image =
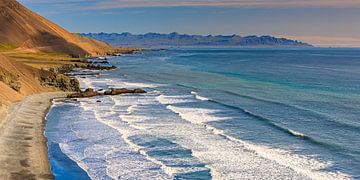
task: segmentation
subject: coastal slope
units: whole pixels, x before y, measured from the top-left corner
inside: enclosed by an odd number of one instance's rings
[[[19,101],[26,96],[42,92],[53,91],[57,89],[42,86],[40,81],[42,72],[51,73],[45,70],[55,67],[60,67],[67,64],[81,63],[84,57],[91,56],[100,56],[114,53],[124,51],[124,48],[116,48],[111,46],[106,43],[87,37],[71,33],[61,27],[30,10],[14,0],[0,0],[0,93],[0,105],[3,104],[7,105],[13,102]]]
[[[26,65],[22,63],[14,61],[10,61],[6,56],[0,54],[0,104],[9,104],[9,103],[21,100],[24,97],[29,95],[47,91],[49,91],[49,89],[45,87],[41,86],[41,85],[38,79],[40,75],[40,70]]]
[[[61,52],[70,54],[73,56],[80,56],[93,55],[91,56],[101,55],[113,50],[113,47],[105,43],[78,35],[70,33],[61,27],[39,15],[33,12],[14,0],[0,0],[0,49],[7,50],[13,49],[37,52],[39,51],[44,52]]]

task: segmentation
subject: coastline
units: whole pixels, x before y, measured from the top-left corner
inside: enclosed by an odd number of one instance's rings
[[[20,102],[11,104],[7,109],[3,107],[0,110],[0,147],[2,147],[0,150],[0,162],[1,166],[0,171],[0,179],[53,179],[53,176],[51,172],[47,148],[47,140],[44,135],[45,121],[45,117],[51,105],[51,99],[64,97],[69,93],[61,92],[52,92],[50,93],[44,93],[28,96],[21,101]]]

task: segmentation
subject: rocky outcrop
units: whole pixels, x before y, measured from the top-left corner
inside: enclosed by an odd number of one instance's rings
[[[147,92],[141,89],[136,89],[132,90],[124,88],[120,88],[122,89],[110,89],[109,91],[105,91],[104,95],[112,95],[127,94],[136,94],[145,93]]]
[[[79,91],[81,92],[71,94],[66,97],[70,98],[81,98],[92,97],[102,95],[101,93],[95,91],[91,88],[89,88],[84,91]]]
[[[112,70],[118,68],[115,66],[105,66],[90,64],[88,64],[88,65],[84,67],[84,69],[95,70]]]
[[[14,90],[18,92],[20,92],[21,84],[19,80],[19,76],[13,74],[8,72],[0,72],[0,81],[4,82],[6,84]]]
[[[60,73],[56,73],[44,70],[41,70],[40,73],[39,82],[40,80],[41,85],[48,87],[53,87],[60,90],[65,91],[71,91],[69,92],[79,91],[80,89],[80,85],[79,81],[75,78],[72,78],[66,75]]]
[[[95,64],[108,64],[110,63],[106,60],[102,60],[104,61],[90,61],[90,63]]]
[[[141,94],[146,93],[146,91],[141,89],[136,89],[130,90],[132,89],[121,88],[119,89],[113,88],[104,92],[104,93],[96,91],[90,88],[89,88],[84,91],[79,91],[81,92],[71,94],[66,97],[71,98],[87,98],[96,96],[109,95],[113,95],[130,94]]]

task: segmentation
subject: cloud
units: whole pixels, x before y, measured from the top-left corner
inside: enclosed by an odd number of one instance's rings
[[[323,47],[360,47],[360,37],[349,37],[323,36],[297,36],[290,35],[286,36],[279,36],[281,37],[298,40],[312,44],[316,46]]]
[[[53,1],[45,0],[21,0],[19,1],[28,4],[45,4],[59,6],[66,6],[78,8],[86,10],[94,10],[117,9],[122,8],[145,7],[172,7],[195,6],[220,6],[231,7],[248,8],[255,7],[261,8],[290,7],[317,7],[338,8],[355,7],[360,8],[360,0],[51,0]]]

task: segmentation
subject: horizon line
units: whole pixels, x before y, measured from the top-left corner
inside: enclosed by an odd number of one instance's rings
[[[137,33],[133,33],[126,31],[122,32],[78,32],[76,33],[83,34],[98,34],[102,33],[109,34],[120,34],[129,33],[132,35],[143,35],[151,33],[158,34],[163,34],[168,35],[172,33],[177,33],[180,35],[188,35],[193,36],[191,35],[206,36],[233,36],[235,35],[241,37],[258,36],[256,37],[267,36],[278,38],[283,38],[300,42],[309,44],[315,47],[316,48],[360,48],[360,38],[347,37],[327,36],[309,36],[285,35],[281,35],[277,34],[271,35],[262,34],[262,35],[257,34],[249,35],[240,35],[235,33],[231,35],[217,34],[208,34],[202,33],[204,34],[188,33],[171,32],[165,33],[167,32],[157,32]]]

